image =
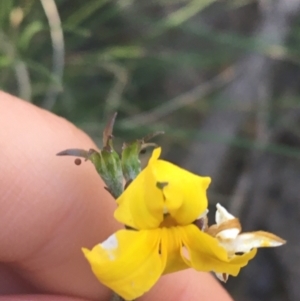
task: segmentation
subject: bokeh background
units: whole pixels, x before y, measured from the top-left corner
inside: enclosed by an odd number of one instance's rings
[[[167,133],[155,141],[164,146],[164,157],[193,171],[214,178],[209,193],[212,213],[216,203],[220,202],[241,219],[245,230],[264,229],[275,233],[288,240],[288,244],[278,249],[266,249],[259,252],[255,260],[243,270],[238,278],[231,278],[225,286],[237,301],[298,301],[300,294],[300,148],[300,0],[84,0],[1,0],[0,5],[0,88],[68,119],[91,135],[101,148],[102,130],[108,117],[116,110],[119,114],[115,129],[116,142],[120,146],[122,141],[129,141],[157,130],[163,130]]]

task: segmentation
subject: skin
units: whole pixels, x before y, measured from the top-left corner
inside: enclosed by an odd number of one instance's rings
[[[0,300],[13,301],[43,301],[110,300],[111,292],[99,283],[93,275],[81,252],[81,246],[91,248],[121,227],[113,218],[115,203],[111,196],[103,189],[104,185],[90,162],[84,162],[79,166],[75,166],[73,157],[56,157],[55,153],[68,148],[78,148],[87,149],[96,147],[89,137],[66,120],[0,91],[0,130],[1,142],[0,155],[1,161],[0,184]],[[160,300],[168,301],[175,300],[219,300],[228,301],[232,300],[220,285],[208,274],[187,270],[162,277],[149,293],[139,299],[143,301]]]

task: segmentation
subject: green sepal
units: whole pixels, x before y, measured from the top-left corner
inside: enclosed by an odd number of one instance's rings
[[[112,149],[107,149],[105,148],[99,152],[93,150],[93,152],[90,151],[89,157],[87,159],[91,161],[94,165],[97,171],[107,186],[110,193],[116,198],[120,196],[123,191],[123,176],[122,172],[121,161],[118,154]]]
[[[162,132],[156,132],[147,136],[142,139],[137,140],[132,143],[124,143],[122,150],[122,155],[120,160],[119,154],[113,149],[113,137],[112,132],[117,113],[114,113],[112,117],[109,119],[103,132],[103,149],[99,151],[92,149],[88,151],[80,149],[68,149],[58,153],[59,156],[72,156],[81,157],[91,161],[94,165],[99,175],[100,175],[107,187],[105,187],[112,195],[114,198],[118,198],[124,190],[123,181],[125,177],[125,188],[129,185],[132,180],[134,180],[141,171],[141,164],[139,159],[139,155],[142,150],[150,146],[158,146],[154,143],[146,142],[155,136],[164,133]],[[75,164],[79,165],[82,161],[79,159],[75,159]]]
[[[80,149],[69,149],[61,152],[56,155],[62,156],[64,155],[82,157],[86,159],[91,161],[94,165],[98,173],[101,177],[106,185],[106,189],[111,193],[114,198],[118,198],[122,194],[123,190],[123,178],[122,167],[120,158],[118,154],[113,148],[112,138],[113,138],[112,132],[115,119],[117,114],[115,113],[109,120],[103,132],[103,142],[104,146],[102,150],[98,151],[91,149],[88,151]]]
[[[122,165],[123,175],[125,179],[126,183],[135,179],[137,175],[141,172],[141,163],[139,159],[139,154],[142,148],[142,140],[138,140],[130,144],[128,144],[124,143],[122,150],[122,157],[121,161]]]
[[[163,134],[163,132],[156,132],[147,136],[142,139],[137,140],[131,143],[124,143],[122,149],[122,153],[121,160],[123,173],[126,183],[128,183],[135,179],[137,176],[141,171],[141,163],[139,157],[140,152],[144,149],[150,146],[152,146],[156,147],[157,145],[154,143],[148,143],[146,142],[155,136],[156,136],[160,134]]]

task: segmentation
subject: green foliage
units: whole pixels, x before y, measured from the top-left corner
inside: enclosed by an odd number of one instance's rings
[[[271,45],[266,41],[258,41],[251,33],[255,24],[245,28],[233,27],[230,20],[240,14],[255,11],[255,2],[250,0],[217,3],[212,0],[165,0],[145,1],[123,0],[38,0],[5,0],[0,2],[0,88],[65,117],[89,133],[98,143],[101,138],[100,134],[107,116],[115,111],[119,112],[119,120],[115,129],[115,137],[123,136],[130,140],[155,130],[165,130],[169,131],[164,140],[165,145],[180,144],[185,149],[195,132],[195,124],[217,105],[225,109],[228,108],[227,100],[217,101],[215,97],[220,88],[212,84],[209,92],[204,97],[193,92],[193,88],[233,65],[237,58],[250,51],[298,64],[300,37],[298,24],[293,30],[287,48]],[[214,27],[205,25],[207,18],[220,19]],[[286,106],[286,99],[280,100],[276,104]],[[209,139],[200,134],[198,139]],[[227,143],[220,139],[215,137],[220,143]],[[299,103],[298,97],[293,101]]]

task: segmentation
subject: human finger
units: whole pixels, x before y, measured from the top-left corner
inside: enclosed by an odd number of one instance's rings
[[[109,291],[99,284],[92,274],[81,252],[81,247],[91,247],[105,239],[119,227],[112,217],[115,206],[114,200],[104,189],[103,183],[90,162],[86,162],[79,167],[73,163],[74,159],[57,157],[56,153],[66,148],[75,147],[87,149],[95,146],[90,138],[66,120],[2,92],[0,92],[0,138],[2,142],[0,150],[1,165],[0,180],[0,261],[4,263],[39,291],[96,299],[107,299]]]
[[[163,276],[159,281],[152,289],[149,293],[145,294],[141,299],[141,301],[179,301],[196,300],[209,301],[213,300],[224,301],[233,301],[232,299],[222,286],[209,274],[207,273],[198,272],[192,269],[188,269],[183,271]]]

